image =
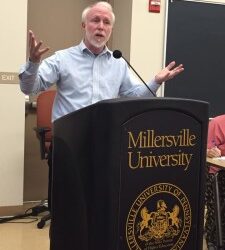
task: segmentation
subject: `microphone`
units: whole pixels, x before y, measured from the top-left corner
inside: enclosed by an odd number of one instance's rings
[[[117,59],[121,58],[121,57],[125,60],[128,65],[136,74],[142,82],[147,88],[154,97],[156,97],[156,95],[149,87],[141,77],[131,65],[122,55],[122,52],[118,50],[114,50],[113,53],[113,57]]]

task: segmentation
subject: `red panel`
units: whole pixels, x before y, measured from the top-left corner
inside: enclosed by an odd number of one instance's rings
[[[160,10],[161,0],[149,0],[149,12],[161,13],[160,12]]]

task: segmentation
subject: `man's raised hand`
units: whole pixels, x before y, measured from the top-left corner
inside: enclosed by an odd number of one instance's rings
[[[42,55],[48,51],[49,49],[49,47],[41,48],[41,47],[43,43],[42,41],[37,42],[34,34],[32,30],[29,30],[29,60],[34,63],[39,63],[41,60]]]

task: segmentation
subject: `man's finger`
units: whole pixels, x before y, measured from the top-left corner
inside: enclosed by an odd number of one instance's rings
[[[39,50],[39,53],[41,57],[44,53],[45,53],[51,48],[47,47],[46,48]]]
[[[42,41],[41,41],[37,43],[34,49],[34,52],[37,52],[39,50],[43,43]]]
[[[166,68],[169,70],[171,70],[175,65],[175,61],[173,61],[169,63]]]

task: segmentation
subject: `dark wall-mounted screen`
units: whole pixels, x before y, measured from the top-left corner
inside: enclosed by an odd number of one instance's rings
[[[221,4],[206,3],[193,1],[170,1],[168,9],[168,24],[167,33],[166,56],[166,64],[173,60],[174,60],[178,63],[183,63],[185,70],[182,74],[167,82],[165,86],[165,91],[164,95],[167,97],[176,97],[201,100],[206,101],[210,103],[210,117],[225,113],[225,5]]]

